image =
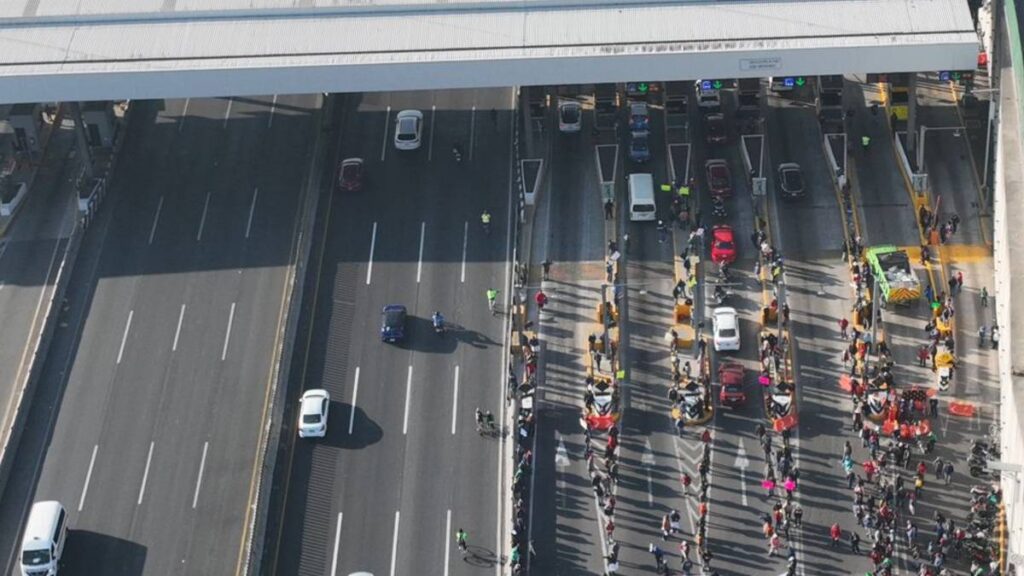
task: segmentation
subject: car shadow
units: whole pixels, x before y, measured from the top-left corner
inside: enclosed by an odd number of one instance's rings
[[[72,529],[68,531],[64,552],[60,564],[60,574],[89,576],[106,573],[113,573],[129,576],[142,575],[145,566],[148,549],[143,545],[120,538],[92,531]]]

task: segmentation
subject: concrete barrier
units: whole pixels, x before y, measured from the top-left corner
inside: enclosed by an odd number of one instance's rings
[[[248,503],[254,510],[247,527],[243,575],[262,573],[263,552],[274,477],[281,453],[280,446],[283,434],[290,430],[283,424],[286,395],[292,368],[293,350],[301,309],[313,236],[313,229],[319,202],[323,161],[329,147],[325,142],[323,136],[333,121],[337,100],[343,96],[327,99],[321,108],[317,124],[321,128],[315,141],[307,183],[298,240],[295,246],[294,263],[289,277],[286,298],[288,302],[281,328],[280,347],[275,353],[275,375],[270,393],[270,417],[264,422],[255,465],[260,470],[256,477],[255,500]]]

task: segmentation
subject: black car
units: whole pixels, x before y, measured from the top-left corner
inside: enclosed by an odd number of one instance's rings
[[[407,310],[405,306],[393,304],[385,306],[382,311],[381,340],[388,343],[396,343],[402,341],[405,336],[405,328],[407,316]]]
[[[805,192],[805,185],[801,167],[795,163],[783,163],[778,167],[777,183],[779,191],[783,197],[792,199],[804,197]]]

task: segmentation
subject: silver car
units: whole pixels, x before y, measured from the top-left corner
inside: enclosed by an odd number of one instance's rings
[[[394,144],[397,150],[416,150],[421,146],[423,116],[422,112],[415,110],[403,110],[396,115],[395,124]]]
[[[298,427],[298,433],[300,438],[318,437],[323,438],[326,434],[330,400],[330,394],[324,389],[312,389],[305,392],[301,398],[300,405]]]

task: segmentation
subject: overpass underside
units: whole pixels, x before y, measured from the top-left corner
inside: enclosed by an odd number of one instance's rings
[[[238,0],[209,0],[201,10],[177,10],[168,0],[109,0],[62,14],[60,1],[50,13],[48,0],[20,0],[0,9],[0,102],[216,96],[280,93],[339,92],[684,79],[974,69],[979,44],[965,0],[822,0],[706,2],[702,1],[666,2],[543,0],[474,2],[406,0],[388,4],[360,2],[333,7],[328,0],[305,0],[298,9],[287,0],[264,0],[257,10]]]

